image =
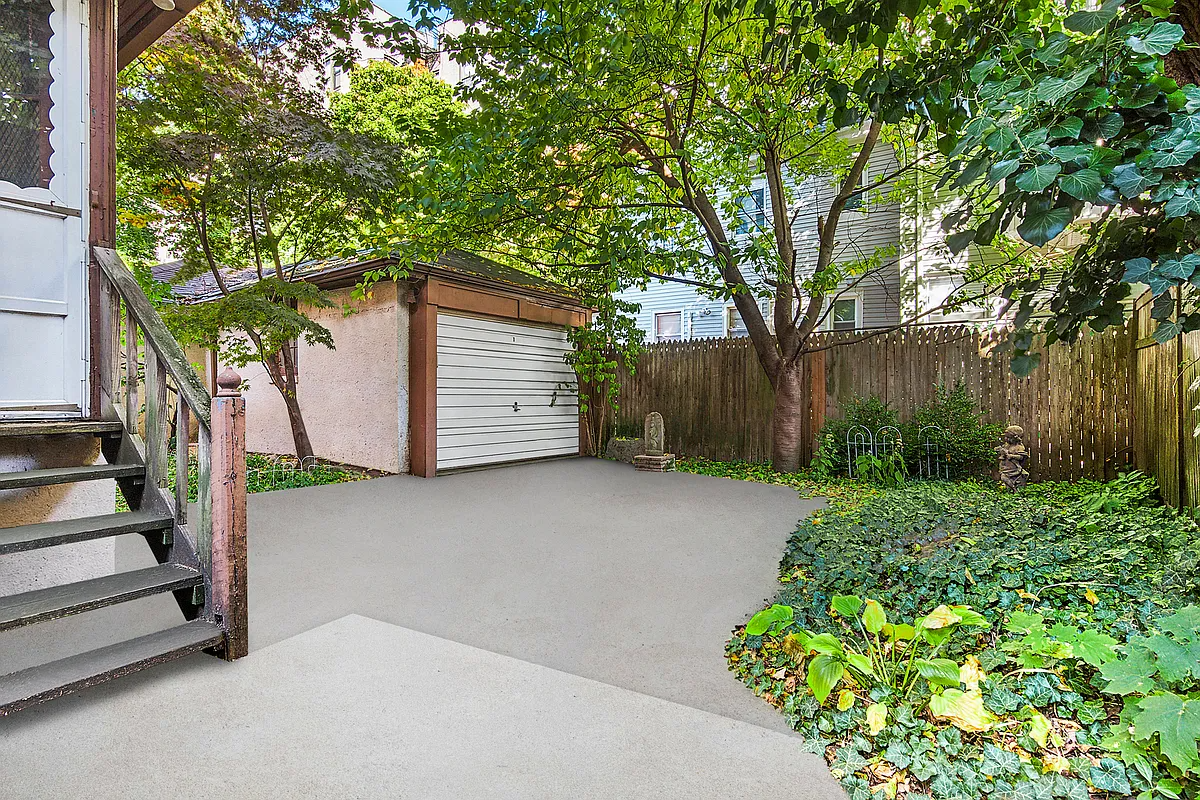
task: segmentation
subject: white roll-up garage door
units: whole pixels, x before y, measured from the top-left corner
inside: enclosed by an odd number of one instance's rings
[[[565,455],[579,454],[579,412],[575,373],[563,359],[570,349],[565,330],[439,312],[437,322],[437,469],[446,469]]]

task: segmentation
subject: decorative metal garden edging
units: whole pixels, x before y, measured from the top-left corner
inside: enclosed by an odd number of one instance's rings
[[[901,432],[896,426],[883,426],[873,433],[867,426],[859,425],[851,428],[846,435],[847,473],[853,479],[858,458],[867,455],[882,459],[898,449],[902,450],[905,445]],[[926,425],[919,429],[917,446],[918,450],[918,477],[926,479],[949,479],[950,473],[945,451],[948,438],[945,430],[938,425]]]

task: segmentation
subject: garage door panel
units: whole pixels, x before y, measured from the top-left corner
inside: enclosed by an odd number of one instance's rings
[[[573,398],[568,404],[560,402],[553,407],[541,406],[522,406],[519,414],[513,414],[511,404],[494,403],[490,405],[444,406],[439,413],[439,422],[444,422],[448,427],[464,421],[479,420],[494,420],[498,423],[516,417],[541,419],[550,417],[577,420],[578,404]]]
[[[462,336],[481,335],[485,338],[501,335],[528,340],[565,341],[565,332],[561,328],[527,325],[479,317],[471,317],[452,314],[440,314],[437,321],[439,332],[443,330],[460,332]]]
[[[573,372],[564,374],[545,371],[524,370],[516,367],[512,368],[477,366],[438,366],[438,375],[439,387],[443,381],[463,380],[485,385],[489,385],[494,382],[514,383],[527,382],[537,385],[547,385],[552,387],[561,384],[573,384],[575,377]]]
[[[488,319],[438,314],[437,380],[438,414],[437,457],[439,470],[578,453],[578,398],[575,390],[576,376],[563,357],[571,351],[564,329],[546,328]]]
[[[439,349],[438,366],[477,366],[503,370],[513,368],[538,372],[550,372],[556,374],[574,374],[572,368],[564,362],[561,355],[541,355],[525,353],[513,353],[507,354],[497,351],[443,350]]]
[[[567,426],[540,427],[516,426],[504,428],[497,426],[484,429],[454,429],[444,432],[444,441],[439,437],[439,452],[449,452],[460,447],[472,447],[484,445],[498,445],[533,446],[540,442],[578,443],[578,426]]]
[[[512,355],[513,342],[453,337],[447,336],[440,342],[443,346],[439,349],[445,353],[481,353],[508,357]],[[520,342],[520,353],[532,356],[554,359],[562,356],[571,351],[563,342],[541,344],[540,341]]]
[[[452,457],[448,455],[444,458],[439,454],[439,469],[448,469],[506,463],[537,458],[578,455],[578,443],[555,448],[542,448],[529,453],[504,452],[498,453],[468,453],[464,455]]]

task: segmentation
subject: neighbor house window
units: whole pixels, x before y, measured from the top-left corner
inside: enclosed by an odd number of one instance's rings
[[[331,58],[326,61],[327,75],[327,85],[330,92],[337,92],[341,91],[343,83],[343,68]]]
[[[680,341],[682,337],[682,314],[678,311],[655,314],[654,323],[655,341]]]
[[[739,221],[737,228],[737,233],[742,234],[749,232],[753,226],[756,231],[764,228],[766,224],[765,203],[764,189],[759,188],[753,190],[740,200]]]
[[[746,335],[747,331],[743,321],[735,306],[731,304],[725,309],[725,321],[726,335],[730,337],[737,337]]]
[[[830,327],[835,331],[851,331],[860,327],[859,320],[859,302],[857,296],[847,298],[839,298],[833,302],[830,317]]]
[[[844,210],[849,210],[866,211],[867,192],[865,188],[868,184],[868,169],[864,168],[859,180],[858,187],[858,191],[850,196],[844,206]]]

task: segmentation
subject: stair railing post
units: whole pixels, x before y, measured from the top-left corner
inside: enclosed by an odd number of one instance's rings
[[[247,555],[245,402],[240,393],[241,378],[231,369],[226,368],[217,379],[218,392],[211,400],[211,508],[212,530],[211,554],[212,612],[226,631],[225,659],[234,660],[248,653]]]

